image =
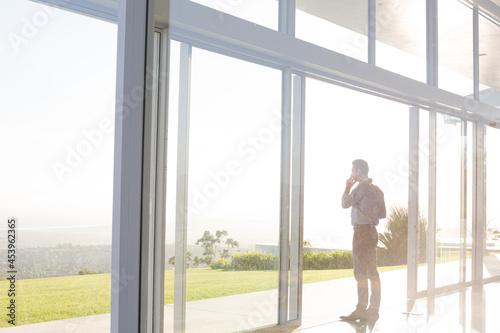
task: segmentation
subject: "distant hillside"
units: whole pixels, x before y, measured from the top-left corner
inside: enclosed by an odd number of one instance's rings
[[[91,271],[97,273],[111,273],[111,245],[83,245],[61,244],[53,247],[45,247],[19,248],[16,253],[15,269],[18,273],[17,280],[40,278],[64,276],[78,275],[81,270]],[[0,250],[0,267],[7,267],[7,250]],[[4,279],[6,274],[4,270],[0,274],[0,279]]]
[[[21,248],[50,247],[62,244],[87,245],[111,245],[112,225],[100,225],[102,226],[78,227],[39,228],[20,228],[17,230],[16,241],[17,246]],[[0,229],[0,249],[6,249],[6,241],[7,229]]]

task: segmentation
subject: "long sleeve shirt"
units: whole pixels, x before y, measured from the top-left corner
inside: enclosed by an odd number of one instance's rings
[[[379,219],[386,217],[386,210],[384,196],[383,192],[375,185],[372,182],[372,178],[367,178],[362,181],[349,193],[344,193],[342,197],[342,207],[347,208],[352,207],[351,214],[351,223],[353,226],[366,224],[375,226],[379,224]]]

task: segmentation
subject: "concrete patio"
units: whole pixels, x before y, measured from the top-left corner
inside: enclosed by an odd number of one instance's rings
[[[338,316],[350,313],[354,308],[356,300],[356,286],[354,278],[346,278],[303,285],[302,326],[293,329],[293,332],[317,333],[322,332],[382,332],[387,333],[398,332],[497,332],[500,324],[500,283],[490,283],[483,287],[469,288],[431,299],[419,299],[408,308],[406,300],[406,269],[381,273],[382,291],[382,300],[379,320],[374,323],[351,323],[340,321]],[[186,332],[193,333],[208,332],[218,333],[233,332],[259,327],[275,325],[277,316],[277,290],[266,291],[188,302],[186,314]],[[62,320],[1,329],[2,333],[28,332],[47,333],[102,333],[110,331],[110,314]],[[173,305],[165,305],[165,333],[173,332]],[[489,275],[493,276],[500,273],[497,257],[484,265],[489,267]],[[452,267],[453,263],[449,263],[446,271],[450,272],[450,278],[457,275]],[[426,267],[419,267],[419,274],[425,274]]]

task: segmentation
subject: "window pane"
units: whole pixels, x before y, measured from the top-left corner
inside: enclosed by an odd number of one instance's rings
[[[305,0],[296,0],[296,37],[309,42],[362,61],[367,61],[367,4],[367,0],[335,1]]]
[[[303,322],[316,322],[326,320],[356,306],[356,285],[352,273],[352,259],[346,260],[344,256],[351,256],[353,232],[350,213],[351,209],[342,209],[341,199],[347,179],[351,174],[352,162],[360,157],[369,163],[369,176],[384,192],[388,219],[382,219],[377,229],[379,234],[387,232],[395,236],[395,229],[388,229],[387,221],[395,218],[394,209],[407,210],[408,200],[408,110],[408,106],[312,79],[307,79],[306,85],[304,205],[304,263]],[[385,270],[399,270],[395,274],[401,274],[402,279],[406,279],[406,271],[401,269],[406,267],[406,252],[388,251],[377,252],[379,271],[383,265]],[[406,285],[389,287],[384,284],[384,273],[381,272],[382,294],[385,304],[398,304],[405,301]],[[335,296],[338,291],[345,295],[345,288],[352,292],[353,298],[341,299]],[[351,278],[343,284],[341,280],[329,281],[343,277]],[[325,260],[326,252],[335,258],[331,261]],[[398,239],[392,239],[392,243],[385,243],[394,248]],[[318,312],[318,307],[312,305],[319,303],[324,311]],[[407,245],[404,239],[401,244]],[[335,262],[341,262],[337,267]],[[380,241],[379,246],[384,246]]]
[[[463,245],[460,238],[461,180],[461,120],[456,118],[442,114],[437,114],[437,134],[436,141],[437,145],[436,178],[436,274],[435,281],[436,287],[454,284],[459,282],[460,262],[460,246]]]
[[[426,79],[426,14],[425,1],[401,0],[383,0],[377,1],[376,16],[377,25],[376,28],[376,62],[377,66],[420,81],[425,83]]]
[[[500,27],[484,17],[480,15],[479,18],[479,59],[480,91],[480,101],[496,107],[500,107],[500,51],[498,47],[498,42],[500,39]]]
[[[193,48],[190,109],[189,142],[187,247],[189,252],[187,257],[186,316],[186,332],[233,332],[270,325],[276,325],[277,321],[280,190],[281,96],[281,72],[202,50]],[[167,200],[167,231],[166,258],[170,258],[176,254],[171,250],[176,246],[174,230],[176,210],[181,209],[175,202],[175,177],[182,177],[178,170],[177,175],[170,173],[167,180],[168,193],[173,193]],[[166,304],[181,301],[172,299],[173,271],[169,269],[166,273]],[[169,133],[169,145],[173,145],[169,155],[167,170],[175,165],[175,145],[179,144],[175,133]],[[167,307],[165,318],[165,331],[173,332],[171,307]],[[171,103],[171,119],[178,118]],[[177,82],[171,79],[172,89],[176,89]],[[173,53],[179,47],[174,42]]]
[[[474,140],[473,131],[474,123],[467,121],[466,138],[462,137],[462,142],[465,141],[466,147],[466,163],[462,164],[466,167],[464,178],[466,182],[466,194],[464,199],[466,207],[462,207],[462,215],[467,220],[461,224],[466,227],[461,232],[461,251],[464,252],[463,245],[465,245],[465,279],[466,283],[472,280],[472,236],[469,232],[473,222],[473,202],[474,204],[473,195],[473,178],[474,174],[473,161],[474,161],[473,154],[473,148]],[[462,274],[464,274],[463,270],[462,266]]]
[[[473,13],[472,9],[455,0],[440,0],[438,3],[438,15],[439,69],[438,77],[439,87],[463,96],[467,96],[473,99],[473,22],[472,24]]]
[[[427,290],[427,261],[428,223],[429,209],[428,211],[429,195],[429,162],[430,158],[429,131],[429,112],[426,110],[419,110],[419,174],[418,178],[419,184],[418,188],[419,212],[421,222],[418,226],[417,241],[418,246],[417,257],[418,264],[420,264],[417,275],[417,291]]]
[[[486,135],[487,145],[486,157],[487,183],[486,228],[485,237],[484,267],[483,276],[486,278],[499,275],[500,263],[499,265],[500,255],[499,247],[500,243],[500,204],[500,175],[497,170],[500,170],[500,157],[498,153],[500,150],[500,130],[492,127],[487,127]]]
[[[274,30],[278,30],[278,17],[279,5],[278,1],[272,0],[221,0],[217,1],[209,0],[189,0],[200,4],[220,11],[263,26]]]
[[[16,259],[13,265],[17,272],[16,289],[16,326],[79,317],[69,322],[63,321],[53,322],[54,331],[63,331],[83,322],[109,328],[109,315],[83,318],[87,316],[110,313],[111,279],[111,241],[116,67],[117,25],[33,2],[20,0],[13,2],[2,2],[0,13],[0,30],[5,38],[0,41],[0,87],[2,94],[0,101],[0,153],[3,159],[0,169],[0,220],[5,221],[12,216],[17,218]],[[7,232],[0,237],[0,258],[7,258]],[[6,292],[0,299],[2,305],[9,301]],[[5,278],[0,284],[0,288],[7,290]],[[0,327],[11,326],[3,319]],[[42,331],[35,326],[25,331]]]

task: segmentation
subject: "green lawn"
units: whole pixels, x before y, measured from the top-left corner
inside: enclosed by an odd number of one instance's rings
[[[23,280],[16,281],[16,325],[19,325],[92,315],[110,312],[111,281],[110,274],[101,274],[97,275],[91,275]],[[9,327],[6,308],[9,304],[8,292],[10,283],[6,281],[0,281],[0,306],[3,310],[0,322],[0,327]]]
[[[97,275],[90,275],[24,280],[16,281],[16,324],[20,325],[100,314],[110,313],[111,278],[110,274],[99,274]],[[187,301],[198,300],[273,289],[277,289],[278,277],[277,271],[230,271],[214,270],[207,268],[187,269]],[[304,271],[303,278],[303,283],[310,283],[348,277],[352,277],[352,268],[343,270],[330,270]],[[165,271],[165,304],[173,304],[174,271]],[[7,293],[9,286],[8,281],[0,281],[0,307],[5,309],[9,304]],[[8,320],[4,309],[0,323],[0,327],[9,327]],[[380,267],[379,272],[403,268],[406,266]]]

